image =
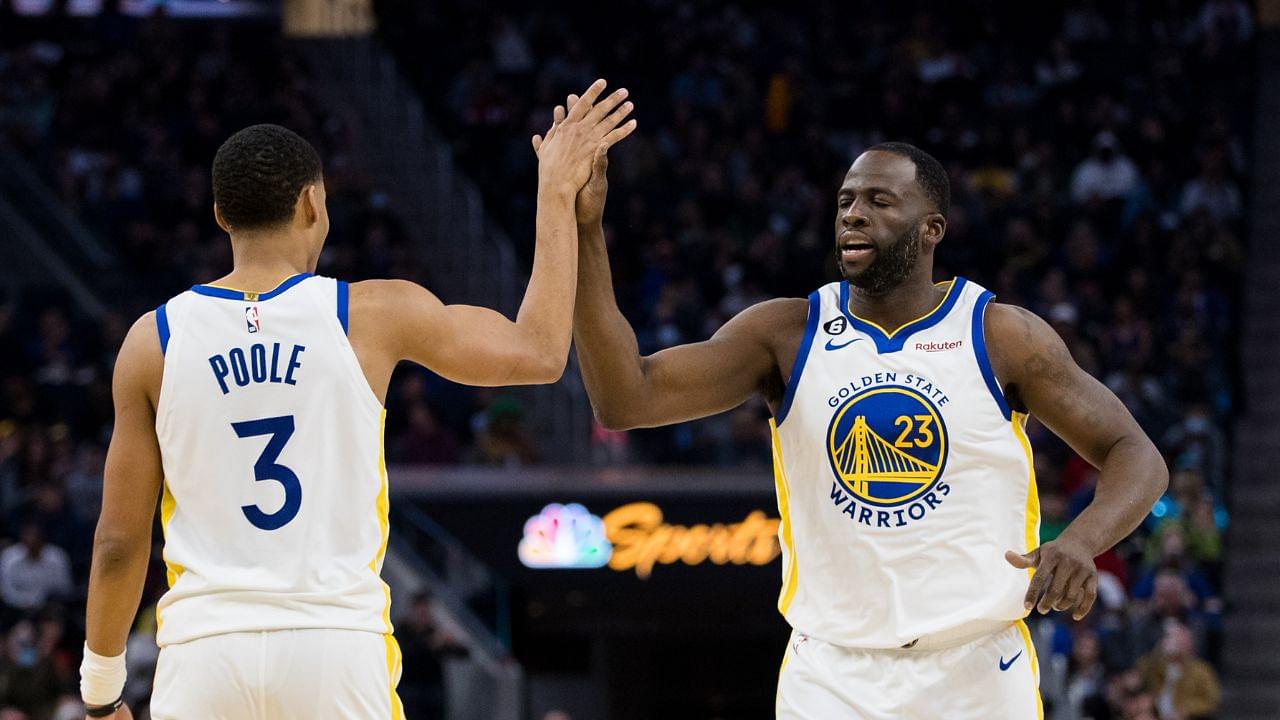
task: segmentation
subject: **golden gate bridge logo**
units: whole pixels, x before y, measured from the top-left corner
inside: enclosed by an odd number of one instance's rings
[[[828,447],[831,466],[838,480],[854,496],[870,504],[888,506],[905,503],[927,492],[937,481],[945,464],[947,445],[947,433],[939,412],[925,396],[907,387],[890,386],[870,389],[850,397],[834,414],[828,433]]]

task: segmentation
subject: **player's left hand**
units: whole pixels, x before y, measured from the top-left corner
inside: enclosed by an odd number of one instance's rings
[[[1024,599],[1024,608],[1028,611],[1034,609],[1044,615],[1051,611],[1071,611],[1074,619],[1078,621],[1090,611],[1097,597],[1097,571],[1091,553],[1082,544],[1060,537],[1024,554],[1006,551],[1005,559],[1014,567],[1020,569],[1032,568],[1036,569]]]
[[[593,159],[591,177],[577,195],[575,204],[576,220],[580,226],[594,225],[601,222],[608,190],[607,170],[608,166],[607,147],[603,145],[598,148]],[[553,121],[548,133],[556,128],[580,98],[577,94],[569,94],[564,106],[557,106],[553,112]],[[542,136],[534,136],[532,144],[536,154],[539,151],[543,140]]]

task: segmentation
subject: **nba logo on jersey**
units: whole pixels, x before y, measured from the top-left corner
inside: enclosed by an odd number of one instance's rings
[[[260,328],[259,310],[257,305],[253,305],[246,308],[245,313],[246,323],[248,332],[252,334],[259,332]]]

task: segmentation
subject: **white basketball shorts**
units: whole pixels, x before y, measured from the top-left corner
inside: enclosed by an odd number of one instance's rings
[[[153,720],[295,720],[302,718],[345,720],[405,720],[395,689],[401,674],[400,649],[392,636],[362,631],[326,629],[300,629],[220,634],[164,647],[158,657],[151,711]]]
[[[1004,629],[950,648],[929,649],[918,646],[902,649],[868,650],[837,647],[793,630],[780,673],[776,710],[778,720],[1037,720],[1044,718],[1038,687],[1038,661],[1026,625],[1020,621]]]

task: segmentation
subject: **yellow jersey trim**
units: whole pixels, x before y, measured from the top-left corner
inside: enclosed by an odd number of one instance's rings
[[[1024,511],[1025,523],[1025,546],[1024,553],[1029,552],[1039,546],[1038,528],[1040,520],[1040,510],[1033,454],[1026,434],[1025,427],[1028,415],[1024,413],[1014,412],[1011,421],[1013,431],[1024,451],[1028,465],[1028,484],[1027,497]],[[1034,568],[1028,568],[1029,576],[1034,576]]]
[[[935,307],[926,313],[899,326],[892,331],[888,331],[875,322],[857,315],[853,311],[851,306],[844,308],[852,317],[875,328],[885,335],[886,339],[892,339],[894,335],[909,327],[930,317],[939,311],[947,302],[957,285],[954,280],[935,283],[935,287],[947,286],[947,291]]]
[[[405,720],[403,707],[396,690],[402,671],[402,655],[398,643],[390,633],[383,635],[386,647],[386,662],[388,671],[391,715],[391,720]]]
[[[380,545],[368,567],[374,574],[379,576],[385,598],[383,614],[383,621],[388,635],[393,631],[390,615],[391,596],[389,586],[381,579],[380,574],[389,542],[389,488],[385,460],[385,427],[386,411],[384,407],[380,415],[380,431],[378,465],[380,489],[376,502],[376,509],[380,530]]]
[[[784,581],[778,604],[779,612],[785,615],[795,595],[798,585],[798,564],[792,534],[792,523],[789,511],[789,485],[787,481],[784,466],[780,438],[775,420],[771,418],[769,422],[772,442],[774,474],[781,520],[780,537],[786,548],[784,574]]]
[[[1043,703],[1039,688],[1039,670],[1038,657],[1035,650],[1034,644],[1031,639],[1029,629],[1024,620],[1018,620],[1016,625],[1026,647],[1031,664],[1036,684],[1035,692],[1036,700],[1037,720],[1044,720],[1044,715]]]
[[[170,589],[175,585],[178,579],[185,571],[185,567],[170,560],[167,553],[168,526],[176,510],[176,501],[166,480],[162,482],[162,494],[160,508],[160,516],[162,531],[165,541],[165,546],[162,550],[162,556],[166,569],[166,579],[167,585]],[[163,624],[163,619],[157,607],[156,617],[157,633]]]

